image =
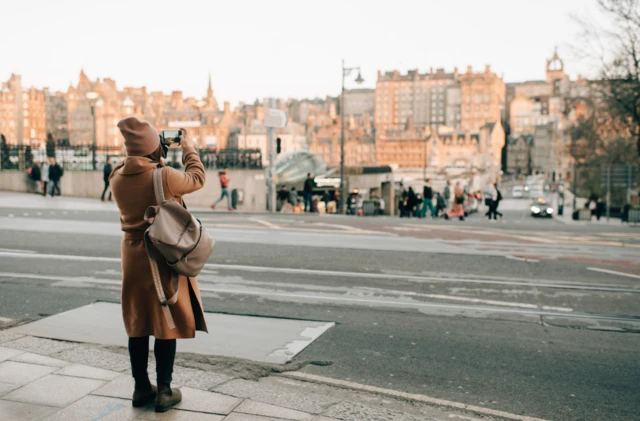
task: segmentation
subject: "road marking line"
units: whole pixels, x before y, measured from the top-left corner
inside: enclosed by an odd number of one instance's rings
[[[36,254],[37,253],[36,251],[26,250],[14,249],[0,248],[0,252],[20,253],[32,254]]]
[[[497,278],[480,279],[408,275],[401,275],[377,273],[350,272],[271,267],[216,264],[206,264],[204,268],[256,272],[286,273],[291,274],[306,274],[322,276],[338,276],[356,278],[383,279],[395,279],[419,282],[450,282],[480,284],[490,284],[561,289],[630,293],[640,293],[640,289],[613,287],[606,285],[591,285],[551,280],[544,282],[531,282],[524,280],[501,280]],[[121,262],[120,258],[105,257],[49,254],[6,252],[0,250],[0,257],[52,260],[117,263]],[[202,274],[216,274],[210,271],[203,270]]]
[[[622,276],[640,279],[640,276],[623,272],[599,268],[592,267],[588,267],[587,269],[593,271],[605,273]]]
[[[520,261],[528,262],[532,262],[536,263],[541,261],[537,259],[518,257],[520,256],[505,255],[504,257],[508,259]]]
[[[477,311],[501,313],[525,314],[538,316],[559,317],[565,317],[573,319],[581,319],[612,320],[630,322],[640,322],[640,316],[630,315],[615,315],[566,312],[537,310],[531,309],[490,307],[456,304],[420,302],[409,302],[353,298],[287,293],[277,293],[265,291],[253,291],[212,288],[204,286],[200,286],[198,290],[207,292],[232,294],[237,295],[254,295],[263,297],[268,296],[287,298],[295,298],[308,299],[332,302],[337,301],[370,304],[375,304],[406,307],[429,308],[437,308],[468,311]]]
[[[410,302],[366,299],[320,295],[315,295],[288,293],[280,293],[265,291],[250,291],[209,287],[203,284],[198,288],[202,292],[210,292],[218,294],[249,295],[265,297],[267,296],[298,299],[309,299],[318,301],[339,302],[344,302],[420,308],[437,308],[467,311],[479,311],[491,313],[501,313],[522,314],[553,317],[567,317],[573,319],[586,319],[632,322],[640,322],[640,316],[632,315],[613,315],[593,313],[582,313],[546,310],[541,310],[521,308],[506,308],[455,304],[420,302]],[[76,277],[19,273],[0,273],[0,277],[49,280],[81,284],[99,284],[117,286],[121,285],[120,280],[94,278],[90,277]],[[58,285],[62,287],[69,287],[72,285]]]
[[[424,395],[407,393],[394,390],[365,385],[301,372],[287,372],[279,374],[282,376],[305,381],[327,384],[348,389],[367,392],[399,398],[405,400],[418,402],[464,410],[484,415],[494,416],[517,421],[549,421],[544,419],[514,414],[503,411],[497,410],[431,397]]]
[[[259,223],[272,229],[280,229],[281,227],[277,225],[272,223],[258,218],[252,217],[248,219],[248,220]]]

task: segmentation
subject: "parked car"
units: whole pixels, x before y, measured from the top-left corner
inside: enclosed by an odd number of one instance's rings
[[[540,197],[533,200],[530,208],[532,217],[552,217],[554,211],[552,207],[549,202],[545,198]]]
[[[514,186],[512,189],[512,196],[514,199],[523,198],[524,196],[524,190],[522,186]]]

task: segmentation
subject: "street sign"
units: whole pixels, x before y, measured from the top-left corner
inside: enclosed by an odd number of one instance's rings
[[[286,128],[288,121],[288,115],[286,111],[272,108],[266,108],[264,111],[264,126],[268,128]]]

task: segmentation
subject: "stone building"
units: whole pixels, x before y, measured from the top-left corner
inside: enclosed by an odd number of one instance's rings
[[[534,140],[533,135],[529,134],[518,134],[514,135],[510,135],[507,140],[508,153],[507,158],[507,173],[518,175],[523,174],[531,174],[533,167],[531,159],[531,150]]]
[[[488,64],[483,73],[474,73],[471,66],[468,67],[466,73],[459,76],[461,91],[461,118],[460,125],[463,131],[477,131],[488,123],[499,121],[503,121],[506,105],[506,86],[501,77],[492,72]]]
[[[0,132],[6,137],[8,144],[23,144],[38,147],[46,142],[46,126],[45,97],[44,92],[33,87],[26,89],[22,86],[22,80],[20,75],[12,74],[8,81],[2,83],[0,91]]]
[[[455,96],[458,83],[458,73],[456,68],[452,73],[447,73],[442,69],[438,69],[434,72],[432,68],[428,73],[422,74],[417,70],[413,70],[404,75],[397,71],[383,73],[379,71],[376,85],[374,122],[377,130],[402,130],[410,118],[417,129],[429,126],[445,125],[449,122],[456,124],[455,108],[452,108],[447,98],[449,89],[454,87],[452,104],[456,103]]]
[[[345,90],[344,99],[345,116],[362,117],[365,113],[371,116],[374,115],[375,101],[375,89],[352,89],[350,90]]]
[[[46,88],[44,89],[45,101],[46,123],[46,132],[48,136],[50,133],[53,139],[56,143],[65,143],[69,141],[68,120],[67,102],[64,94],[60,92],[52,93]]]

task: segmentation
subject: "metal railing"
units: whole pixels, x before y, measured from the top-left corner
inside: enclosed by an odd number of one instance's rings
[[[0,171],[15,170],[25,170],[35,162],[44,163],[46,156],[55,156],[56,160],[65,170],[80,171],[102,170],[108,158],[112,158],[112,163],[116,164],[127,156],[121,148],[95,148],[95,166],[92,144],[84,145],[58,146],[48,152],[45,148],[34,149],[27,145],[16,145],[0,144]],[[210,169],[230,168],[235,169],[262,169],[262,157],[260,149],[226,149],[220,150],[202,149],[198,151],[205,168]],[[182,149],[170,149],[166,162],[176,168],[182,168]]]

